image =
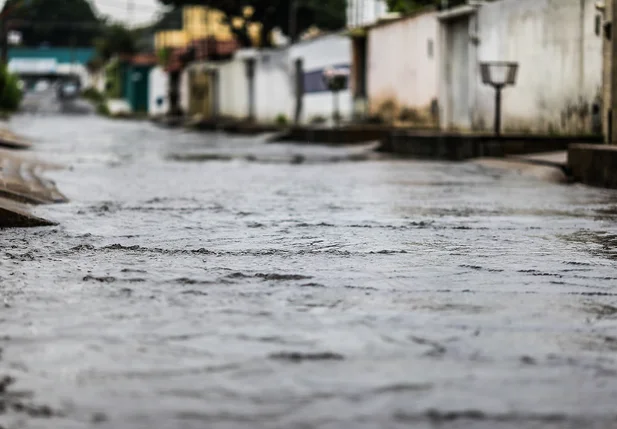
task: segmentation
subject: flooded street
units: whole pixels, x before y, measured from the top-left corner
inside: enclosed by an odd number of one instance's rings
[[[0,427],[5,428],[332,428],[616,428],[617,420],[617,192],[547,183],[466,163],[458,164],[374,159],[369,148],[333,148],[302,145],[265,144],[265,137],[238,137],[160,129],[147,122],[111,121],[93,116],[22,115],[11,120],[12,129],[34,140],[36,157],[70,167],[50,175],[71,203],[37,208],[35,213],[58,222],[58,227],[0,232],[0,376],[14,377],[15,383],[0,382]]]

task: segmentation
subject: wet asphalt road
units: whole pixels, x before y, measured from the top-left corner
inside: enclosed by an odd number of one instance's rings
[[[365,150],[265,144],[262,139],[161,130],[146,122],[116,122],[90,116],[23,115],[13,118],[11,127],[37,141],[36,154],[45,160],[64,163],[68,168],[51,176],[72,202],[65,205],[36,208],[36,213],[59,222],[58,227],[0,232],[0,425],[4,428],[559,428],[616,428],[617,420],[617,192],[545,183],[468,164],[376,160],[362,154]]]

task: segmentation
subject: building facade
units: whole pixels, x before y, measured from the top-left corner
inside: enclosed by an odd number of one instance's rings
[[[387,15],[388,9],[385,0],[347,0],[347,27],[352,28],[363,27],[368,25],[372,25]]]
[[[391,123],[400,123],[419,126],[438,126],[438,102],[440,46],[438,42],[438,24],[435,11],[431,10],[419,14],[375,25],[367,29],[367,51],[365,55],[366,61],[359,72],[366,77],[366,92],[368,99],[369,114]]]
[[[216,9],[200,6],[185,6],[183,9],[183,22],[182,29],[178,30],[168,30],[160,31],[155,34],[155,48],[157,52],[167,48],[183,48],[190,45],[194,42],[211,38],[223,42],[230,42],[234,40],[234,36],[229,26],[225,22],[225,17],[224,13]],[[248,27],[250,35],[256,43],[259,41],[260,33],[260,27],[256,23]]]
[[[490,130],[493,122],[494,110],[494,89],[482,83],[479,68],[481,62],[496,61],[511,61],[519,64],[518,77],[515,86],[505,89],[502,103],[503,128],[504,132],[572,134],[593,132],[602,104],[602,36],[598,29],[595,2],[588,0],[502,0],[455,8],[439,14],[441,47],[440,74],[440,115],[442,129]]]

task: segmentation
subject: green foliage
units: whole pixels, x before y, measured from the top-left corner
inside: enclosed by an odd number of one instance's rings
[[[157,57],[160,65],[167,65],[169,60],[171,56],[172,50],[171,48],[161,48],[157,53]]]
[[[275,28],[279,28],[283,33],[295,39],[305,31],[313,26],[328,31],[340,30],[345,27],[346,15],[346,0],[158,0],[164,4],[179,7],[189,5],[201,5],[211,7],[222,11],[226,15],[225,23],[229,25],[236,18],[244,18],[245,25],[240,28],[232,28],[239,42],[245,46],[250,46],[251,40],[248,36],[248,24],[255,23],[262,25],[261,36],[261,46],[269,46],[271,42],[270,35]],[[250,16],[244,16],[245,7],[251,7],[254,13]],[[295,21],[295,25],[291,28],[291,21]],[[289,19],[293,16],[294,20]]]
[[[133,54],[137,52],[137,41],[136,34],[120,24],[113,24],[105,29],[105,30],[101,37],[96,40],[95,45],[97,49],[98,56],[105,61],[107,61],[115,55],[120,54]]]
[[[315,125],[321,125],[326,123],[328,119],[321,115],[316,115],[312,117],[310,121],[310,124]]]
[[[42,44],[48,44],[54,46],[66,46],[89,47],[100,34],[104,23],[98,19],[89,1],[85,0],[29,0],[28,5],[21,0],[7,0],[1,12],[7,14],[13,22],[13,27],[22,33],[23,44],[27,46],[38,46]]]
[[[275,121],[277,125],[283,126],[287,125],[289,121],[288,120],[287,116],[284,114],[280,114],[276,117]]]
[[[113,61],[108,64],[105,71],[106,79],[106,87],[104,93],[105,96],[109,98],[122,98],[122,81],[121,77],[122,71],[120,65],[117,61]]]
[[[0,109],[6,111],[15,111],[18,109],[22,99],[23,94],[19,84],[19,77],[8,72],[6,66],[2,66],[0,69],[0,87],[2,92],[0,94]]]
[[[106,103],[102,102],[102,103],[97,104],[97,112],[99,115],[106,116],[110,116],[110,112],[108,108]]]
[[[101,93],[96,89],[91,87],[86,89],[82,92],[82,97],[95,103],[100,103],[104,101],[105,99],[104,95]]]

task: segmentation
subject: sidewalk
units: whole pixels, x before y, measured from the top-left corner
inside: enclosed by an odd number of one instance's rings
[[[31,143],[21,137],[6,129],[0,128],[0,147],[21,150],[28,149],[31,147]]]
[[[42,174],[48,170],[61,168],[58,166],[34,160],[10,150],[0,149],[0,228],[15,227],[42,226],[52,225],[53,223],[32,215],[27,204],[35,205],[67,202],[67,197],[60,193],[53,182],[43,178]],[[0,135],[8,135],[6,131],[0,129]]]
[[[485,157],[473,159],[472,162],[487,168],[497,169],[512,172],[523,176],[532,177],[540,180],[558,183],[569,183],[571,180],[568,173],[567,164],[567,152],[561,151],[522,155],[515,155],[502,158]]]

